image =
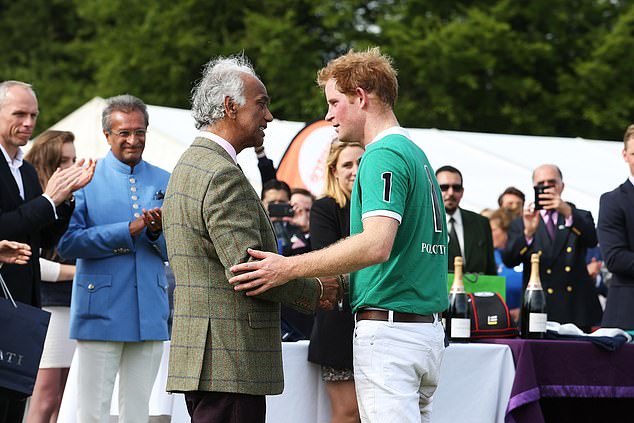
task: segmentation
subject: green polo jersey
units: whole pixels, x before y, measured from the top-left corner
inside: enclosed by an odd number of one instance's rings
[[[408,313],[429,314],[444,311],[448,306],[447,279],[447,233],[445,212],[440,189],[428,159],[422,150],[410,140],[406,131],[398,126],[380,133],[378,139],[367,146],[361,160],[351,197],[351,214],[350,231],[352,235],[363,231],[363,219],[374,216],[383,216],[395,219],[400,223],[388,262],[373,265],[353,273],[351,277],[350,295],[353,311],[363,307],[375,307]]]

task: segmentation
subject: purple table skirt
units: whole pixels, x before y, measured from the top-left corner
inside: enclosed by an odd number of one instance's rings
[[[516,373],[506,414],[506,423],[528,422],[535,423],[545,422],[539,403],[540,398],[566,397],[571,398],[634,398],[634,345],[627,344],[612,352],[604,350],[586,341],[555,340],[491,339],[484,342],[509,345],[515,361]]]

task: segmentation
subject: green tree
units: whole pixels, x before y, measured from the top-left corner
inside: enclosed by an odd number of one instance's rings
[[[614,133],[615,128],[623,129],[626,121],[612,122],[612,128],[595,131],[598,122],[591,122],[582,114],[570,119],[580,108],[591,110],[593,105],[582,102],[573,107],[573,101],[563,99],[581,99],[579,79],[584,76],[577,70],[591,55],[593,47],[601,45],[604,35],[612,32],[618,16],[632,8],[630,3],[594,1],[521,1],[502,0],[495,2],[453,2],[455,7],[447,8],[447,2],[426,1],[398,2],[379,24],[385,35],[386,48],[393,56],[400,70],[401,96],[398,110],[405,125],[476,131],[575,136],[597,136]],[[628,66],[625,61],[610,68],[614,72],[628,74]],[[628,36],[624,34],[616,44],[626,49]],[[603,83],[612,84],[608,76]]]
[[[392,56],[399,71],[400,88],[396,114],[405,126],[493,132],[577,136],[618,139],[630,120],[634,93],[631,53],[634,41],[634,2],[622,0],[444,0],[324,0],[318,3],[307,0],[245,0],[238,2],[191,0],[149,2],[113,0],[107,2],[96,0],[0,0],[0,52],[0,79],[20,79],[34,84],[40,100],[41,118],[37,128],[41,131],[96,95],[104,97],[129,92],[152,104],[188,108],[191,88],[200,75],[202,65],[212,56],[244,52],[252,59],[273,100],[271,108],[276,118],[301,121],[323,116],[326,108],[322,93],[315,86],[316,71],[329,60],[353,48],[358,49],[376,45]]]
[[[581,60],[575,61],[572,73],[562,78],[563,93],[558,100],[560,111],[556,119],[570,124],[565,131],[572,134],[582,132],[589,137],[599,138],[622,139],[625,128],[632,122],[632,110],[634,110],[634,80],[632,76],[634,61],[631,57],[634,46],[634,6],[619,16],[616,24],[597,39],[588,55]],[[582,126],[581,132],[578,126]]]
[[[0,80],[12,79],[25,81],[33,84],[39,99],[40,118],[36,129],[40,131],[51,125],[63,116],[69,113],[79,105],[77,98],[85,98],[91,76],[86,70],[80,51],[76,49],[75,41],[78,33],[83,32],[83,22],[78,18],[71,0],[52,0],[12,1],[0,0],[0,26],[4,34],[0,38]]]

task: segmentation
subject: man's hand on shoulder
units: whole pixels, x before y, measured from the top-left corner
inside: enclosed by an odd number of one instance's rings
[[[246,296],[253,296],[258,295],[270,289],[284,284],[293,278],[289,274],[288,258],[279,255],[274,253],[250,249],[247,250],[251,256],[260,261],[250,261],[232,266],[229,271],[237,275],[228,280],[230,284],[234,285],[234,290],[239,291],[247,291]]]

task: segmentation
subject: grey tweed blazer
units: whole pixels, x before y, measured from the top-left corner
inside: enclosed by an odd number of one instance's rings
[[[198,137],[179,160],[170,179],[163,206],[163,225],[170,262],[176,278],[175,307],[167,386],[168,391],[208,391],[242,393],[255,395],[278,394],[283,391],[283,380],[280,329],[280,302],[304,312],[311,312],[317,307],[319,294],[318,284],[315,279],[300,279],[270,290],[257,297],[248,297],[243,293],[235,292],[227,279],[233,275],[228,269],[233,265],[250,259],[247,251],[247,247],[276,252],[276,240],[271,223],[256,193],[245,176],[222,147],[207,138]]]

